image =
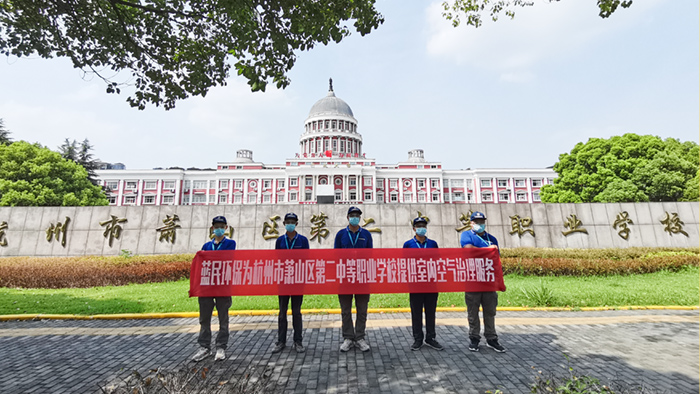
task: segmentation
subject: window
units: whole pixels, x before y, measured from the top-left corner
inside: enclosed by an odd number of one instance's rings
[[[213,204],[216,202],[216,195],[212,194],[208,196],[208,203]]]
[[[418,202],[426,202],[426,197],[425,193],[418,193]]]
[[[384,179],[382,178],[378,178],[377,181],[377,187],[380,188],[384,188]]]
[[[525,193],[517,193],[516,196],[516,201],[526,201],[527,199],[527,197]]]
[[[236,195],[234,195],[234,203],[236,204],[240,204],[242,201],[242,195],[238,194]]]
[[[480,180],[481,184],[481,187],[491,187],[491,179],[482,179]]]
[[[443,197],[446,202],[450,201],[450,193],[444,193]]]
[[[215,180],[211,180],[210,182],[209,180],[209,188],[211,189],[215,189],[216,187],[217,182]]]
[[[439,202],[440,200],[440,194],[438,193],[433,193],[432,196],[432,202]]]
[[[525,180],[523,179],[515,179],[514,184],[515,182],[515,187],[525,187]]]
[[[377,193],[377,203],[384,203],[384,194],[382,193]]]
[[[372,186],[372,178],[370,177],[365,177],[364,179],[363,177],[363,182],[364,186]]]
[[[464,201],[464,194],[462,193],[454,193],[453,196],[453,201]]]
[[[317,141],[316,150],[317,152],[321,152],[322,148],[322,141],[320,140]]]
[[[540,200],[540,196],[539,192],[533,192],[533,201],[537,201],[538,202],[542,200]]]
[[[106,187],[111,190],[117,190],[118,188],[119,182],[117,181],[108,181],[110,182],[106,182]]]
[[[297,178],[290,178],[290,182],[289,183],[291,187],[293,187],[297,186]]]
[[[313,184],[313,177],[307,176],[305,179],[305,185],[308,186],[312,186]]]
[[[155,202],[155,195],[145,195],[143,201],[144,204],[154,204]]]
[[[364,195],[364,199],[365,201],[369,201],[372,200],[372,193],[370,192],[365,192]]]
[[[183,204],[189,204],[190,202],[190,197],[189,195],[185,195],[183,198]]]
[[[265,189],[269,189],[271,186],[271,180],[263,180],[263,188]]]
[[[219,183],[219,188],[222,189],[227,189],[228,187],[228,180],[220,180]]]
[[[115,196],[111,196],[107,199],[109,200],[109,204],[111,205],[115,205],[117,202],[117,197]]]
[[[342,183],[342,178],[338,177],[336,177],[334,182],[336,186],[337,185],[341,185]]]
[[[137,186],[137,182],[133,181],[127,181],[126,184],[126,189],[135,190]]]
[[[292,202],[296,202],[297,200],[297,193],[294,192],[289,194],[289,201]]]
[[[277,201],[278,203],[282,203],[285,202],[285,195],[283,194],[278,194],[277,197]]]
[[[493,193],[483,193],[482,196],[482,201],[493,201],[492,194]]]
[[[265,203],[269,204],[271,201],[271,195],[267,194],[265,195],[263,195],[263,203]]]
[[[339,142],[335,139],[333,139],[332,142],[332,149],[333,151],[337,151],[337,144],[338,146],[337,142]]]
[[[396,179],[390,179],[390,188],[397,188],[397,186],[398,180]]]
[[[346,141],[342,140],[340,142],[340,151],[341,153],[345,153],[345,142]]]
[[[467,200],[468,202],[472,202],[473,201],[473,197],[472,193],[467,193]]]
[[[439,186],[439,180],[435,179],[432,179],[431,182],[431,187],[434,188],[438,188]]]
[[[124,201],[125,204],[135,204],[135,196],[125,196]]]
[[[277,181],[277,184],[278,188],[284,188],[285,186],[285,180],[281,179]]]
[[[228,201],[227,195],[221,194],[223,195],[219,195],[219,203],[222,204],[226,204]]]
[[[417,180],[418,184],[418,188],[424,188],[425,186],[425,180],[423,179],[419,179]]]
[[[319,178],[319,184],[322,185],[326,185],[328,181],[327,180],[326,178]]]
[[[352,202],[353,201],[357,200],[357,195],[355,191],[351,191],[349,194],[349,198]]]
[[[533,179],[532,182],[532,186],[535,187],[541,187],[542,185],[542,180],[540,179]]]
[[[454,187],[462,187],[463,185],[463,181],[459,179],[454,179],[450,181],[451,186]]]
[[[393,202],[398,202],[398,194],[396,193],[391,193],[390,196],[390,201]]]
[[[207,187],[207,181],[201,180],[197,180],[199,181],[193,181],[193,188],[196,189],[206,189]]]
[[[163,184],[163,188],[166,189],[175,189],[175,181],[164,181]]]
[[[472,179],[467,179],[466,182],[466,187],[470,189],[472,188]]]
[[[248,195],[248,203],[255,204],[257,200],[257,195],[254,193]]]
[[[354,176],[350,176],[352,177],[349,177],[349,185],[352,186],[356,186],[356,178]]]
[[[412,202],[412,194],[408,193],[404,193],[404,195],[403,199],[405,203],[409,203]]]
[[[241,189],[242,187],[242,180],[234,180],[234,188],[237,189]]]
[[[506,179],[498,179],[498,187],[508,187],[508,180]]]
[[[547,178],[547,183],[549,184],[553,184],[553,178]]]
[[[206,203],[206,195],[202,194],[197,194],[192,196],[192,203]]]
[[[310,191],[306,191],[305,194],[305,201],[312,201],[312,192]]]
[[[170,195],[171,196],[162,196],[162,204],[173,204],[174,202],[174,196]]]
[[[508,202],[509,200],[509,193],[499,193],[499,201]]]
[[[335,190],[334,196],[335,194],[335,200],[338,201],[342,199],[342,191],[340,190]]]

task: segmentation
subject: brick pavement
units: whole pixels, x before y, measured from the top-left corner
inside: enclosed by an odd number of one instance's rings
[[[338,349],[341,339],[338,315],[305,315],[304,341],[308,352],[299,355],[288,348],[280,354],[270,354],[276,335],[276,316],[238,316],[230,318],[233,329],[227,361],[214,363],[211,358],[197,364],[188,360],[196,349],[197,319],[109,320],[72,321],[61,320],[0,322],[0,353],[4,366],[0,370],[1,393],[99,393],[99,384],[129,375],[134,370],[145,373],[154,368],[176,369],[186,366],[207,366],[213,379],[228,380],[251,373],[269,375],[269,391],[280,393],[476,393],[499,389],[506,393],[527,393],[537,371],[566,373],[566,355],[577,372],[597,377],[606,382],[611,380],[640,384],[656,392],[695,393],[699,391],[698,311],[661,311],[552,312],[499,312],[496,322],[501,341],[509,350],[501,355],[483,346],[479,354],[467,351],[466,313],[438,312],[438,339],[447,349],[441,352],[427,347],[412,352],[409,347],[412,342],[409,313],[369,314],[368,339],[373,347],[367,354],[354,350],[341,354]]]

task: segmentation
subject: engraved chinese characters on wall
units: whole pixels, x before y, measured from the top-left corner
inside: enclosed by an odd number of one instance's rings
[[[328,217],[325,213],[321,212],[317,215],[313,215],[310,221],[312,225],[310,233],[310,241],[317,239],[320,244],[322,238],[327,238],[330,232],[326,227],[326,220]]]
[[[113,239],[119,239],[123,230],[120,224],[127,222],[127,218],[119,218],[115,215],[111,215],[111,219],[99,222],[100,226],[106,227],[104,232],[103,236],[108,239],[108,243],[111,248],[113,244]]]
[[[664,226],[664,231],[669,233],[670,237],[671,235],[680,233],[688,237],[688,233],[683,230],[684,222],[680,220],[676,212],[669,214],[669,212],[665,212],[665,218],[660,221]]]
[[[517,234],[521,238],[523,234],[528,233],[534,237],[535,233],[533,229],[530,228],[533,223],[531,217],[526,217],[522,218],[517,214],[513,216],[510,216],[511,222],[511,230],[509,233],[510,235]]]
[[[173,214],[172,217],[170,215],[166,215],[166,219],[163,219],[162,221],[164,225],[155,230],[160,233],[159,240],[161,242],[166,241],[164,242],[174,243],[176,238],[176,230],[181,227],[177,222],[180,220],[177,214]]]
[[[622,211],[617,215],[615,220],[612,226],[614,230],[618,230],[618,235],[625,240],[628,240],[631,229],[627,226],[634,223],[629,217],[629,213],[626,211]]]
[[[8,243],[5,232],[8,228],[8,225],[6,221],[2,221],[4,222],[0,222],[0,247],[6,247]]]
[[[71,221],[70,217],[65,217],[65,221],[63,223],[59,222],[56,224],[50,223],[50,227],[46,229],[46,238],[49,243],[55,238],[56,241],[60,243],[62,247],[65,247],[67,240],[67,235],[68,227]]]
[[[582,222],[578,218],[576,214],[570,214],[565,221],[564,226],[567,230],[561,232],[565,237],[576,232],[588,234],[588,230],[582,227]]]

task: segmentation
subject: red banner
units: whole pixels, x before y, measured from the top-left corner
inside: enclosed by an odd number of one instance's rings
[[[427,249],[407,248],[403,249],[330,249],[199,251],[191,263],[189,297],[201,296],[276,295],[349,294],[505,291],[501,263],[497,250],[490,248],[433,248]]]

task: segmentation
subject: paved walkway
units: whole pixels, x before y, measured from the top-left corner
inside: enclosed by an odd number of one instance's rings
[[[353,349],[345,354],[338,351],[341,340],[339,315],[304,315],[304,341],[307,353],[298,354],[289,348],[278,354],[269,353],[276,338],[276,316],[239,316],[231,318],[231,338],[227,361],[215,362],[211,358],[199,363],[188,361],[196,349],[197,319],[109,320],[78,321],[59,320],[0,322],[0,385],[2,393],[84,393],[101,392],[99,386],[125,378],[135,370],[143,374],[158,368],[169,370],[206,367],[209,381],[232,381],[241,376],[265,376],[269,379],[268,392],[293,393],[482,393],[499,389],[506,393],[530,393],[529,386],[539,372],[567,374],[566,354],[576,372],[600,378],[604,383],[615,382],[644,386],[650,392],[699,393],[699,311],[637,311],[569,312],[499,312],[496,322],[502,344],[509,350],[501,355],[483,346],[479,354],[467,351],[466,313],[438,312],[438,339],[447,349],[441,352],[424,346],[420,351],[411,351],[410,314],[369,314],[367,335],[373,350],[365,354]]]

